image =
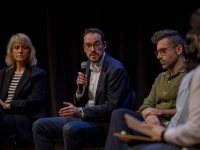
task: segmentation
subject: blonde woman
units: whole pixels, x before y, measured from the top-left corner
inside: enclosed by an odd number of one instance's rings
[[[11,36],[7,46],[7,51],[5,59],[6,67],[0,70],[0,145],[2,146],[4,142],[8,142],[9,136],[13,134],[17,134],[18,138],[23,141],[32,142],[32,134],[31,127],[32,129],[32,124],[35,120],[44,116],[44,109],[43,105],[45,97],[46,83],[45,79],[46,73],[44,70],[36,66],[37,62],[36,53],[35,49],[29,37],[22,33],[18,33]]]

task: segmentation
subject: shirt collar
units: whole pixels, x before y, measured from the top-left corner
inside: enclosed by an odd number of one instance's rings
[[[97,63],[94,67],[91,62],[90,64],[90,70],[93,72],[100,72],[102,67],[104,58],[105,57],[105,53],[104,51],[103,55],[98,63]]]
[[[172,76],[176,76],[177,74],[186,72],[186,69],[184,64],[177,72],[178,73],[176,73],[172,75],[171,74],[169,70],[168,70],[162,74],[165,76],[171,77]]]

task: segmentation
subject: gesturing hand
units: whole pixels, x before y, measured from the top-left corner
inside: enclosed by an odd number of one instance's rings
[[[72,117],[76,115],[74,114],[77,114],[79,110],[79,109],[72,104],[68,102],[63,102],[63,103],[65,106],[58,111],[60,112],[58,112],[60,116],[64,116],[62,117],[68,116]]]

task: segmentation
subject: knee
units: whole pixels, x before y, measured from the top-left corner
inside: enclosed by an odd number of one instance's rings
[[[69,123],[68,123],[64,125],[63,128],[63,134],[66,135],[70,135],[76,132],[75,127],[74,127]]]
[[[63,136],[66,137],[71,137],[78,136],[82,129],[83,128],[79,125],[73,122],[69,122],[63,126]]]
[[[37,133],[38,132],[47,125],[45,125],[45,120],[42,118],[41,118],[37,120],[33,123],[32,128],[33,133]]]

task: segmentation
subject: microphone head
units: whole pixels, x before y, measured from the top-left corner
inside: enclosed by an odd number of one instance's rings
[[[82,62],[81,65],[81,71],[85,76],[86,72],[87,62]],[[82,94],[83,90],[83,85],[81,83],[79,86],[79,92],[81,92]]]
[[[82,62],[81,65],[81,69],[85,69],[87,65],[87,62]]]

